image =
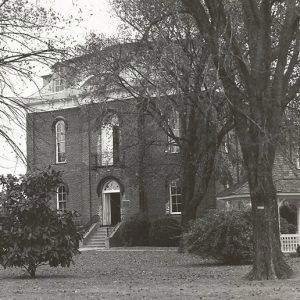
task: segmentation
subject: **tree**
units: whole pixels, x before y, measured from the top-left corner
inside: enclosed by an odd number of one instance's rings
[[[28,108],[20,94],[25,85],[30,84],[36,85],[35,69],[40,65],[46,65],[50,62],[56,60],[63,52],[59,50],[54,39],[50,39],[49,31],[53,29],[61,19],[52,10],[46,11],[43,7],[32,4],[25,0],[2,0],[0,3],[0,40],[1,44],[0,55],[0,119],[3,125],[0,130],[0,136],[6,140],[20,158],[25,161],[24,155],[10,134],[8,123],[11,122],[23,129],[24,111]]]
[[[86,72],[100,79],[94,87],[93,92],[95,96],[110,94],[112,89],[121,90],[136,100],[140,132],[138,140],[140,144],[140,187],[142,187],[143,175],[146,169],[143,160],[145,149],[154,144],[161,145],[162,140],[145,139],[145,129],[150,116],[165,133],[169,141],[169,151],[177,152],[182,175],[182,201],[184,206],[182,212],[182,224],[185,228],[191,218],[195,220],[197,209],[207,194],[214,171],[215,155],[224,135],[230,128],[231,122],[228,118],[226,102],[222,96],[217,90],[218,84],[216,73],[210,71],[211,62],[208,50],[202,36],[195,32],[195,27],[190,17],[180,15],[176,8],[163,9],[159,1],[122,1],[114,1],[116,11],[124,21],[139,34],[140,41],[120,45],[116,43],[107,47],[102,39],[92,36],[87,42],[82,52],[92,54],[92,63],[88,64]],[[157,26],[147,27],[156,20],[160,21]],[[177,125],[179,120],[180,130]]]
[[[4,268],[9,267],[24,267],[33,279],[35,276],[37,267],[41,265],[47,264],[53,267],[61,266],[64,267],[69,267],[74,255],[80,253],[78,250],[81,237],[74,222],[74,212],[68,212],[63,213],[52,209],[50,203],[51,195],[62,182],[60,173],[49,167],[43,171],[40,171],[22,176],[19,178],[9,175],[6,177],[1,176],[1,183],[4,191],[1,200],[2,216],[0,234],[1,234],[0,247],[0,263]]]
[[[292,271],[285,261],[280,249],[280,237],[278,225],[278,207],[275,187],[272,177],[272,171],[280,128],[285,109],[289,102],[298,95],[300,84],[298,73],[299,67],[299,6],[297,1],[249,0],[237,1],[207,0],[182,0],[183,7],[188,14],[192,15],[199,30],[204,36],[212,54],[215,66],[218,71],[226,95],[231,106],[236,132],[238,136],[249,183],[254,223],[254,257],[253,268],[248,277],[255,279],[265,279],[286,278],[290,276]]]

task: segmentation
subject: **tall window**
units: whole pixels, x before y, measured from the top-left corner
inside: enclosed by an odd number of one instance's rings
[[[64,212],[66,211],[67,198],[67,194],[65,186],[62,185],[57,188],[57,210]]]
[[[179,153],[180,151],[180,149],[176,138],[179,138],[180,136],[180,125],[179,114],[177,111],[173,111],[169,119],[168,120],[168,124],[171,132],[174,136],[175,138],[168,136],[168,151],[171,153]]]
[[[57,92],[61,91],[65,89],[65,79],[59,75],[57,75],[57,77],[53,79],[53,92]]]
[[[119,143],[120,145],[119,123],[118,116],[114,115],[101,126],[100,140],[98,138],[98,147],[99,161],[102,166],[106,166],[113,165],[119,162]]]
[[[66,126],[64,121],[62,120],[61,120],[57,122],[55,126],[56,132],[56,163],[62,163],[66,162],[66,144],[65,140],[66,134]]]
[[[182,210],[182,201],[181,188],[178,183],[178,180],[175,180],[171,181],[169,186],[170,192],[170,213],[173,214],[181,214]]]
[[[59,66],[56,70],[52,80],[52,88],[53,92],[58,92],[64,90],[66,87],[66,78],[65,80],[66,71],[65,67],[61,66]]]

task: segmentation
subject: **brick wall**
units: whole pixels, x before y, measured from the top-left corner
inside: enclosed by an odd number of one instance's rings
[[[42,168],[48,165],[52,165],[58,170],[62,170],[64,180],[68,186],[69,190],[67,209],[81,212],[81,223],[86,223],[93,215],[98,215],[102,208],[101,185],[107,178],[115,178],[124,188],[124,192],[121,196],[121,208],[124,219],[140,210],[140,201],[139,197],[140,191],[139,180],[138,155],[139,147],[137,113],[133,102],[112,101],[112,102],[46,112],[32,113],[27,116],[27,145],[28,169]],[[180,175],[180,154],[172,154],[167,152],[167,138],[150,117],[146,117],[146,144],[143,174],[146,202],[146,210],[150,217],[162,216],[166,214],[166,203],[169,199],[169,179]],[[116,166],[100,167],[95,167],[94,160],[92,154],[97,152],[97,141],[99,129],[105,113],[110,111],[118,114],[120,126],[120,164]],[[66,143],[67,163],[61,164],[55,164],[55,132],[53,124],[58,117],[64,118],[67,124]],[[210,195],[203,205],[203,208],[214,207],[214,182],[212,182]]]

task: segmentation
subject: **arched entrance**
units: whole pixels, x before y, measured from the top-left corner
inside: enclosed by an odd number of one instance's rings
[[[103,212],[102,221],[103,225],[108,226],[115,225],[119,222],[121,221],[121,200],[120,187],[118,183],[114,180],[109,180],[103,185],[102,192],[102,214]]]

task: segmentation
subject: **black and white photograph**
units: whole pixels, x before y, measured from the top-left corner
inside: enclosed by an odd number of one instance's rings
[[[0,299],[8,300],[113,299],[158,299],[275,300],[300,298],[300,0],[0,0]]]

